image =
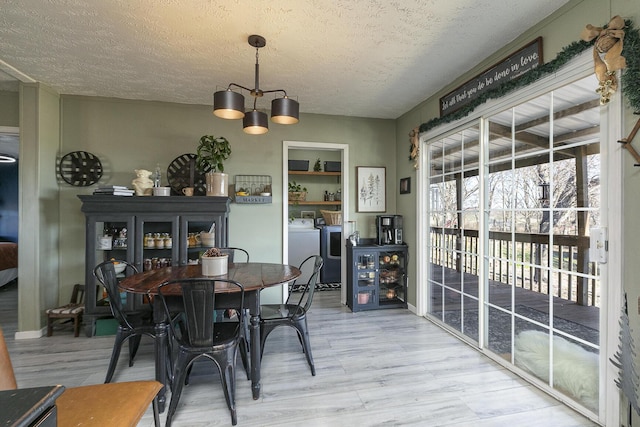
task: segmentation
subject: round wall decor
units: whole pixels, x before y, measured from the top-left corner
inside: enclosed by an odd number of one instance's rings
[[[89,186],[96,183],[102,177],[103,171],[102,165],[98,157],[91,153],[83,151],[74,151],[65,155],[60,159],[59,168],[60,175],[65,182],[74,186]]]
[[[206,182],[205,175],[196,168],[196,154],[191,153],[187,153],[179,156],[170,163],[167,169],[167,179],[172,190],[175,194],[182,195],[182,189],[185,187],[194,187],[194,195],[201,196],[206,195]]]

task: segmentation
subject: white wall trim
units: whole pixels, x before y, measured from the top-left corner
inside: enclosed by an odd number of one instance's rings
[[[302,149],[317,150],[340,151],[341,155],[342,172],[340,181],[342,197],[342,212],[343,230],[345,224],[349,221],[350,203],[350,188],[351,188],[349,176],[349,145],[340,143],[296,141],[285,141],[283,143],[282,198],[282,231],[283,229],[282,244],[283,251],[282,255],[283,263],[288,264],[288,199],[287,195],[288,191],[288,157],[289,149]],[[342,245],[341,256],[341,303],[346,305],[346,281],[347,277],[346,272],[346,245]],[[287,289],[283,286],[283,302],[287,297]],[[344,235],[342,239],[344,241],[346,237]]]

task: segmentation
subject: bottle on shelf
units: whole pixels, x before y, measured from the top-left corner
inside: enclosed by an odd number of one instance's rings
[[[154,180],[154,187],[160,187],[161,185],[161,171],[160,166],[158,163],[156,166]]]

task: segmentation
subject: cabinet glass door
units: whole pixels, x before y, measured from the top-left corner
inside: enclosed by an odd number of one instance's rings
[[[129,233],[132,227],[128,220],[115,221],[100,221],[96,222],[94,227],[95,245],[95,250],[93,254],[93,262],[91,263],[94,267],[103,262],[109,260],[118,260],[129,261],[131,260],[128,241]],[[107,292],[98,282],[94,300],[97,306],[108,306]]]
[[[156,217],[152,216],[138,216],[136,219],[136,241],[137,243],[135,261],[137,267],[139,271],[146,271],[178,264],[178,248],[175,241],[179,233],[177,217],[172,217],[160,216]]]
[[[406,301],[404,293],[404,279],[405,251],[381,251],[378,255],[379,277],[379,303],[381,306],[387,304],[395,304]]]
[[[377,305],[377,286],[378,278],[377,253],[359,253],[356,258],[357,276],[353,306],[358,305],[364,307]]]
[[[216,215],[198,216],[185,215],[180,217],[180,229],[181,235],[179,261],[179,265],[197,264],[203,252],[212,247],[227,247],[226,234],[226,224],[221,216]]]

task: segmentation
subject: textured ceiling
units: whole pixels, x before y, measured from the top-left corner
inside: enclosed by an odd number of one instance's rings
[[[567,0],[333,0],[135,0],[3,0],[0,4],[0,69],[23,80],[30,78],[44,83],[62,94],[98,96],[211,105],[213,93],[232,82],[254,88],[255,49],[246,44],[248,35],[257,34],[266,37],[267,45],[260,52],[260,89],[283,89],[299,101],[301,112],[393,119],[408,111],[564,4]],[[261,101],[257,108],[268,108],[269,102]]]

